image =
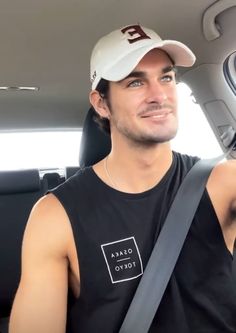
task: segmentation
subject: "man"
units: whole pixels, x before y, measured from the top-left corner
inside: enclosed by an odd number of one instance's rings
[[[106,158],[93,166],[82,170],[72,178],[39,201],[33,209],[24,235],[22,260],[22,277],[13,306],[10,323],[10,333],[61,333],[66,331],[72,333],[89,333],[96,332],[109,333],[118,332],[171,204],[182,180],[197,159],[172,152],[169,141],[175,136],[177,129],[177,101],[175,75],[175,66],[191,66],[196,58],[185,45],[176,41],[164,41],[153,31],[138,25],[132,25],[119,29],[102,38],[94,48],[91,59],[91,74],[92,88],[90,100],[98,115],[99,121],[110,131],[112,144],[111,152]],[[232,255],[236,232],[235,212],[236,206],[236,169],[235,160],[216,166],[210,177],[175,269],[153,322],[150,332],[167,333],[236,332],[236,292],[232,274]],[[67,305],[68,284],[73,293]]]

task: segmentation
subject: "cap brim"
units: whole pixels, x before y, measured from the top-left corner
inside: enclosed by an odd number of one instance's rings
[[[145,46],[128,54],[111,67],[107,69],[105,73],[103,73],[102,78],[111,81],[119,81],[123,79],[130,74],[144,56],[151,50],[156,48],[164,50],[170,57],[174,62],[175,65],[178,66],[189,67],[193,65],[196,59],[192,51],[185,45],[180,42],[176,41],[167,40],[160,43],[154,43],[151,45]]]

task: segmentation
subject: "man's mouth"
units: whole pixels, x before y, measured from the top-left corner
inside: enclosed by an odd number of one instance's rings
[[[152,118],[161,119],[167,117],[172,111],[169,109],[163,109],[161,110],[154,111],[148,112],[146,112],[141,115],[141,118]]]
[[[165,104],[163,105],[153,105],[148,107],[144,110],[140,112],[139,116],[142,118],[152,118],[161,119],[167,117],[171,112],[172,114],[173,110],[172,106]]]

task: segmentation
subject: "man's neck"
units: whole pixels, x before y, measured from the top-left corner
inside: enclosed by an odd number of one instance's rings
[[[130,193],[140,193],[149,190],[159,183],[170,167],[172,163],[172,152],[169,143],[156,145],[155,147],[149,148],[140,147],[140,149],[126,149],[121,152],[113,146],[111,153],[103,160],[94,166],[94,170],[101,179],[110,186],[120,191]]]

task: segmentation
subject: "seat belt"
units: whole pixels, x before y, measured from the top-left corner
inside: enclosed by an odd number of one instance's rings
[[[169,211],[159,236],[150,257],[127,313],[119,332],[120,333],[147,333],[150,327],[174,268],[178,258],[199,203],[204,191],[207,180],[214,166],[229,154],[234,149],[235,135],[234,135],[228,151],[224,154],[216,158],[199,160],[189,171],[181,184]]]

